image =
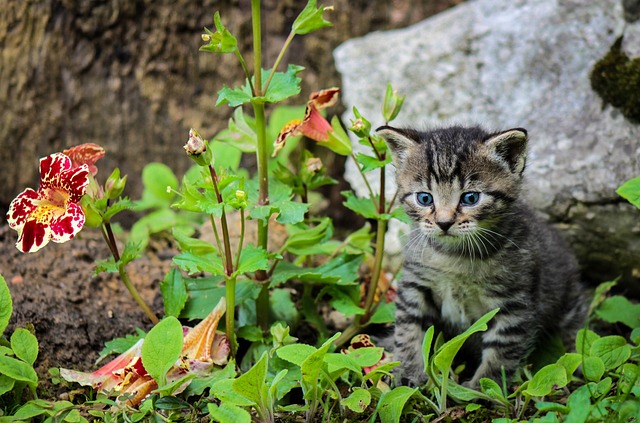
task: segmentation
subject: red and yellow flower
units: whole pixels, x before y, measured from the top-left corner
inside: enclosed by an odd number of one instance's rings
[[[304,118],[293,120],[287,123],[280,132],[274,144],[273,157],[283,148],[288,137],[297,137],[303,135],[320,143],[338,154],[347,155],[351,152],[351,143],[341,127],[338,130],[339,123],[336,121],[330,124],[319,111],[337,104],[340,89],[335,87],[315,92],[311,94],[306,108]]]
[[[19,237],[16,246],[21,252],[35,252],[42,248],[50,241],[61,243],[71,240],[83,227],[85,220],[85,215],[79,203],[86,191],[90,172],[88,164],[80,164],[74,168],[72,164],[72,159],[61,153],[56,153],[40,159],[40,185],[38,191],[28,188],[16,197],[11,203],[6,217],[10,227],[18,232]]]

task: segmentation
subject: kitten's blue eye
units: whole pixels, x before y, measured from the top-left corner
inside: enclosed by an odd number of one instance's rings
[[[423,206],[431,206],[433,203],[433,196],[429,193],[424,192],[420,192],[416,194],[416,199],[417,203]]]
[[[477,203],[479,201],[480,197],[480,193],[478,192],[467,192],[462,195],[461,199],[461,203],[465,205],[473,205]]]

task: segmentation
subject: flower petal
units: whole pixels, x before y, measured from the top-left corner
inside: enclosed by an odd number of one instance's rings
[[[77,168],[84,164],[88,165],[89,171],[95,176],[98,170],[94,163],[105,155],[105,150],[100,145],[93,143],[86,143],[64,150],[62,153],[70,158],[72,162],[72,168]]]
[[[11,228],[17,230],[23,227],[31,214],[38,206],[39,194],[31,188],[27,188],[14,199],[11,203],[8,211],[6,215],[7,222]]]
[[[54,188],[60,186],[60,178],[63,172],[70,169],[72,165],[71,159],[62,153],[56,153],[40,159],[40,186],[39,191],[48,188]]]
[[[19,235],[16,246],[21,252],[29,253],[36,252],[47,244],[51,238],[51,232],[48,225],[35,219],[30,219],[25,222],[24,226],[17,230]]]
[[[225,298],[221,298],[219,302],[206,318],[187,333],[184,339],[182,354],[192,360],[211,360],[212,346],[215,337],[218,324],[220,319],[224,314],[226,310],[226,303]]]
[[[338,100],[338,96],[340,89],[336,87],[331,88],[312,93],[308,102],[308,106],[312,106],[319,110],[329,107],[334,106]]]
[[[299,129],[302,134],[309,138],[319,142],[326,141],[329,137],[329,132],[333,130],[328,121],[324,118],[316,108],[310,105],[307,108],[303,122]]]
[[[85,216],[81,206],[74,203],[68,203],[66,213],[58,217],[53,218],[50,222],[51,236],[52,241],[59,243],[63,243],[70,240],[82,229],[85,222]]]
[[[274,158],[277,154],[285,145],[286,138],[290,136],[298,136],[302,134],[299,131],[300,126],[302,125],[302,121],[298,119],[290,121],[286,124],[280,132],[274,144],[274,151],[272,155]]]

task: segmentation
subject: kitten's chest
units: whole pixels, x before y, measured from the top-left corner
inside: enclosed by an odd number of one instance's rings
[[[476,266],[468,269],[462,266],[454,272],[438,272],[428,279],[428,285],[432,290],[434,304],[439,310],[441,319],[448,324],[461,330],[467,329],[470,325],[489,311],[499,306],[499,301],[490,292],[488,288],[491,284],[491,275],[487,273],[487,269],[480,269]]]

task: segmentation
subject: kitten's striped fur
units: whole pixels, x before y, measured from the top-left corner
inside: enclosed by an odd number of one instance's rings
[[[424,132],[383,126],[377,132],[385,138],[393,154],[397,173],[398,197],[414,223],[405,248],[404,273],[398,287],[395,338],[395,359],[402,362],[398,374],[401,383],[415,385],[425,381],[421,348],[425,330],[433,324],[449,339],[463,331],[486,312],[499,307],[500,311],[491,322],[487,331],[473,336],[464,347],[472,371],[466,385],[478,386],[480,377],[501,380],[501,367],[509,377],[531,351],[541,334],[558,330],[568,346],[572,346],[576,331],[583,325],[587,307],[575,259],[554,230],[537,218],[533,211],[519,199],[526,156],[527,132],[519,128],[497,133],[489,133],[478,127],[452,127]]]

